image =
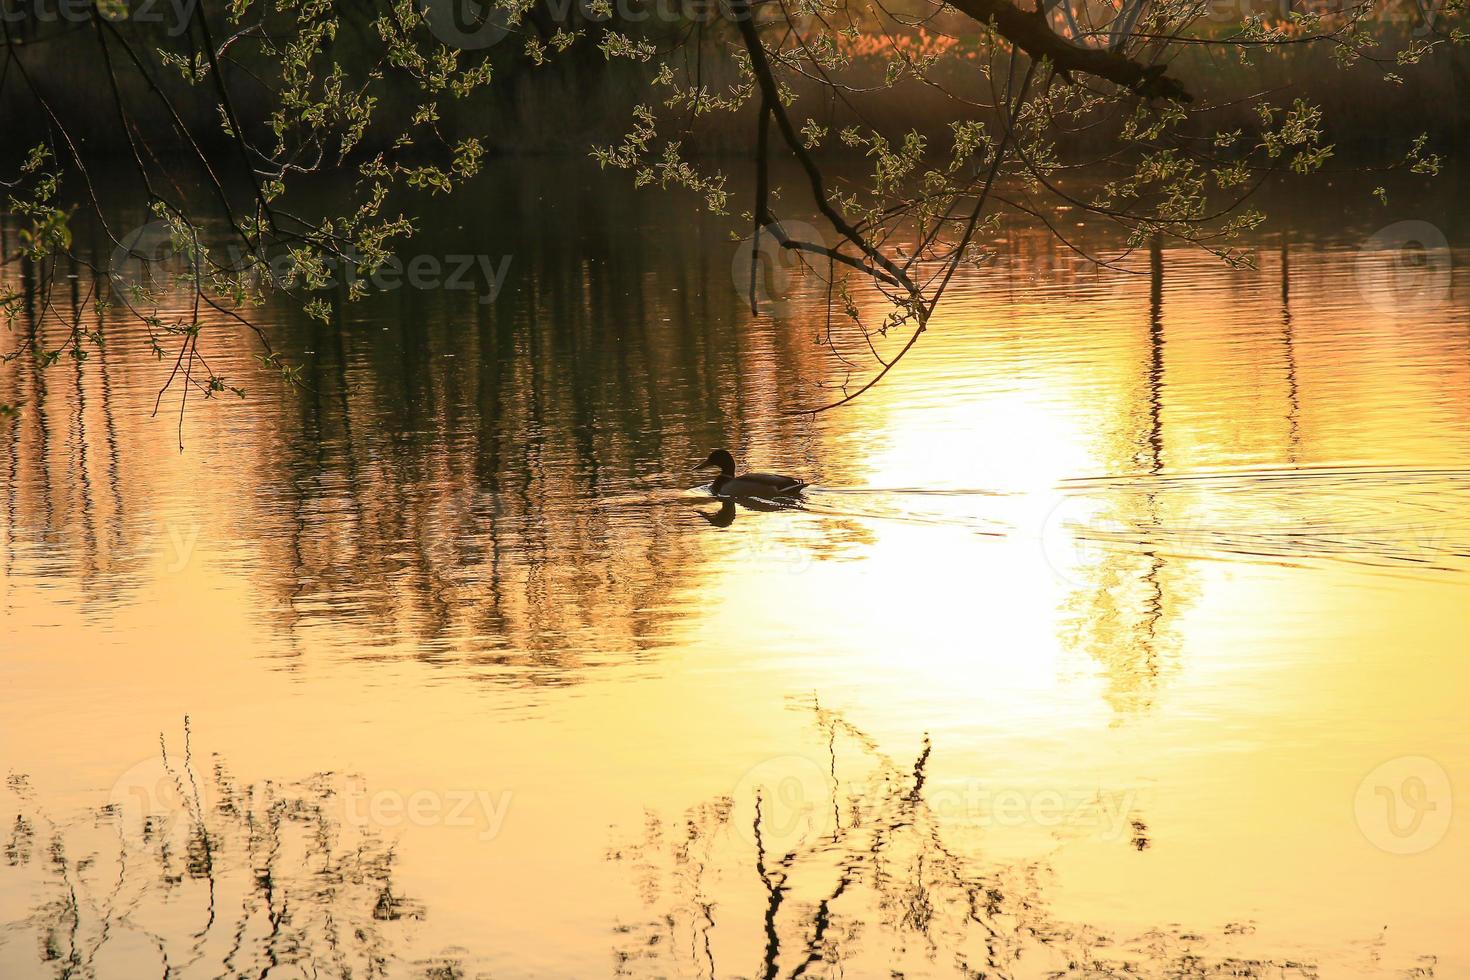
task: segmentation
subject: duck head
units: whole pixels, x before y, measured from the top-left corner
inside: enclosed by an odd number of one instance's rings
[[[697,466],[696,471],[711,467],[717,467],[723,476],[732,478],[735,474],[735,466],[733,457],[726,449],[714,449],[709,455],[705,461]]]

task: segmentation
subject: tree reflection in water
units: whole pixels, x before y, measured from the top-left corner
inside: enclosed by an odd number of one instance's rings
[[[620,976],[810,978],[830,976],[1013,978],[1265,978],[1309,980],[1328,975],[1383,975],[1380,969],[1321,969],[1299,957],[1262,956],[1252,923],[1231,923],[1211,932],[1170,926],[1124,936],[1062,918],[1049,907],[1053,875],[1044,860],[1004,861],[983,857],[942,803],[946,789],[929,784],[931,746],[927,739],[911,763],[897,761],[842,715],[809,701],[797,706],[812,715],[820,758],[788,755],[758,766],[731,794],[696,805],[675,823],[650,814],[640,834],[609,852],[638,888],[638,911],[617,925],[613,967]],[[108,977],[415,978],[448,980],[481,975],[464,949],[429,959],[409,955],[424,908],[396,888],[394,846],[348,815],[352,782],[341,774],[321,773],[299,782],[241,785],[217,756],[203,776],[191,757],[186,724],[182,758],[167,751],[123,774],[108,805],[58,823],[42,808],[27,777],[9,776],[0,852],[7,894],[29,896],[24,917],[0,926],[0,976]],[[1149,830],[1140,814],[1120,811],[1118,847],[1147,850]],[[1433,959],[1427,957],[1399,976],[1433,977]],[[514,947],[498,951],[518,963],[539,951]]]
[[[346,778],[324,773],[296,783],[237,784],[222,760],[214,758],[206,775],[196,770],[186,728],[183,757],[175,760],[163,745],[159,760],[135,767],[113,792],[113,802],[65,821],[52,820],[25,776],[10,775],[5,785],[18,813],[3,835],[4,873],[30,879],[11,883],[10,893],[35,896],[28,916],[0,926],[0,975],[18,967],[33,975],[79,978],[128,976],[372,977],[403,976],[447,978],[465,975],[456,960],[401,963],[398,950],[408,927],[425,914],[422,906],[400,894],[394,884],[395,856],[391,842],[341,817]]]
[[[1049,911],[1045,893],[1049,872],[1044,862],[989,863],[946,842],[950,828],[926,799],[925,785],[931,748],[927,740],[912,764],[900,763],[839,714],[809,703],[828,763],[827,788],[814,793],[810,774],[800,774],[800,757],[772,761],[794,764],[793,775],[757,785],[694,807],[676,824],[650,817],[640,838],[614,847],[609,856],[634,874],[644,907],[639,920],[618,924],[615,959],[619,975],[720,977],[941,976],[1010,978],[1231,977],[1316,978],[1317,967],[1296,961],[1255,958],[1241,951],[1255,928],[1231,923],[1214,936],[1167,927],[1134,937],[1111,937],[1092,927],[1061,921]],[[1145,848],[1147,828],[1136,815],[1119,846]]]

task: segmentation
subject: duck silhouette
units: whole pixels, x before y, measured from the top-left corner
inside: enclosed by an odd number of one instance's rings
[[[720,448],[712,451],[704,462],[695,467],[696,471],[715,466],[720,471],[711,483],[711,493],[718,497],[771,499],[797,496],[808,484],[793,477],[766,473],[747,473],[736,476],[734,457],[727,450]]]
[[[744,497],[738,498],[727,496],[716,498],[720,501],[720,510],[712,512],[696,511],[711,525],[718,528],[727,528],[733,524],[741,510],[769,513],[787,511],[800,506],[790,497],[780,500],[774,500],[755,497]]]
[[[711,525],[718,528],[727,528],[733,524],[737,516],[736,504],[732,498],[724,498],[718,511],[714,512],[696,511]]]

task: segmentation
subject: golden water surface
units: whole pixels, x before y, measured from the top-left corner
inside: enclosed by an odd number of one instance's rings
[[[435,221],[434,251],[512,256],[503,292],[490,304],[467,292],[396,289],[324,326],[278,309],[260,314],[285,354],[305,364],[299,388],[282,387],[226,324],[215,325],[213,358],[249,395],[186,406],[152,405],[170,364],[149,357],[121,319],[87,362],[0,367],[0,399],[21,409],[0,421],[0,977],[1060,976],[1470,977],[1470,732],[1464,722],[1470,645],[1470,252],[1372,238],[1395,221],[1428,221],[1454,240],[1453,187],[1348,219],[1334,190],[1285,204],[1246,271],[1174,247],[1135,257],[1133,275],[1082,268],[1037,230],[1011,227],[996,244],[1007,259],[955,283],[941,317],[899,370],[845,409],[803,417],[844,368],[824,344],[821,289],[793,273],[765,317],[742,310],[726,227],[655,195],[552,179],[505,185]],[[721,511],[689,469],[718,444],[753,466],[813,482],[800,509]]]

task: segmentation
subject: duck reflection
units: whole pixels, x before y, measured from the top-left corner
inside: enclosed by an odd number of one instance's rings
[[[725,497],[720,500],[720,507],[715,512],[697,511],[710,525],[719,528],[729,528],[735,521],[740,510],[769,513],[801,509],[798,504],[773,501],[752,497],[735,498]]]
[[[710,525],[719,528],[727,528],[733,524],[737,515],[736,503],[730,499],[723,500],[718,510],[714,512],[697,511]]]

